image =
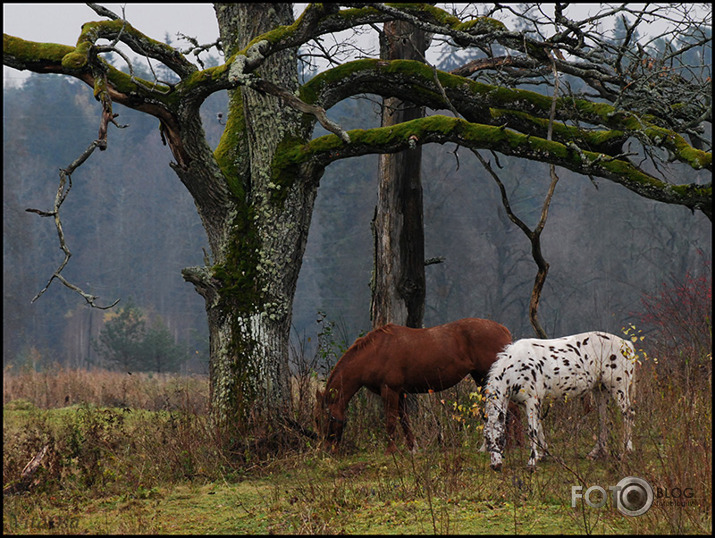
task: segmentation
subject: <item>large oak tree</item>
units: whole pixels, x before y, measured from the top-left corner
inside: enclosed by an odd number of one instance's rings
[[[288,340],[293,299],[317,190],[323,170],[334,161],[371,153],[392,153],[430,143],[454,143],[469,148],[553,164],[586,175],[616,182],[644,197],[701,211],[711,218],[712,186],[684,181],[688,170],[712,169],[709,127],[711,123],[710,28],[702,27],[703,15],[691,15],[691,6],[605,7],[586,16],[559,3],[548,13],[539,5],[479,5],[459,16],[428,4],[309,4],[296,20],[290,4],[215,4],[224,62],[206,69],[187,60],[189,55],[146,35],[116,14],[90,3],[102,20],[85,23],[74,46],[32,42],[4,34],[3,64],[40,73],[60,73],[86,82],[103,106],[99,139],[66,172],[60,181],[71,181],[71,173],[94,149],[107,147],[107,127],[116,120],[111,105],[116,102],[156,117],[175,161],[171,166],[194,200],[211,246],[204,266],[183,269],[183,275],[205,299],[210,332],[211,410],[217,425],[240,425],[251,411],[282,406],[288,391]],[[301,85],[298,78],[299,50],[313,43],[315,51],[328,51],[320,37],[339,31],[389,22],[403,20],[432,35],[434,46],[444,43],[476,53],[456,71],[446,73],[420,61],[371,58],[337,61]],[[345,132],[325,115],[333,105],[360,93],[397,99],[445,112],[385,127]],[[176,73],[177,82],[146,81],[114,67],[104,58],[120,42]],[[212,93],[228,90],[229,108],[221,141],[214,150],[207,144],[198,109]],[[638,39],[641,25],[658,17],[675,24],[659,43]],[[554,72],[568,82],[553,96]],[[332,134],[312,137],[318,121]],[[538,92],[517,88],[524,82],[542,86]],[[618,22],[618,32],[605,31]],[[59,222],[59,212],[47,212]]]

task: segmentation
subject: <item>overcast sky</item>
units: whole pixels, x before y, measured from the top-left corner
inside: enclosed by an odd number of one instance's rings
[[[103,20],[95,12],[84,4],[67,4],[3,3],[3,31],[8,34],[32,41],[51,42],[69,45],[75,45],[82,23],[94,20]],[[202,44],[214,42],[218,37],[218,27],[212,3],[190,4],[107,4],[103,5],[120,16],[125,5],[125,17],[138,29],[150,37],[163,41],[167,33],[174,41],[178,32],[195,37]],[[15,83],[30,75],[28,71],[22,72],[3,66],[4,84]],[[573,4],[571,9],[575,11],[574,15],[585,17],[592,10],[598,9],[599,4]],[[306,3],[297,3],[295,9],[298,14],[304,9]],[[173,42],[180,47],[189,46],[186,42]],[[635,8],[643,4],[633,3],[628,7]],[[694,4],[699,7],[706,4]]]

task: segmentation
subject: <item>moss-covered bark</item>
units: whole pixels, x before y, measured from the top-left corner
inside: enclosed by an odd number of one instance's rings
[[[306,138],[308,134],[299,114],[274,97],[247,88],[231,92],[226,128],[215,155],[233,195],[233,219],[230,232],[211,271],[216,284],[216,325],[221,330],[211,331],[217,342],[211,359],[215,374],[212,381],[212,403],[217,419],[239,415],[242,423],[248,414],[281,409],[287,398],[288,364],[288,345],[293,299],[317,187],[317,181],[300,181],[305,167],[292,171],[279,182],[271,173],[276,152],[289,141]],[[217,7],[218,18],[227,54],[250,47],[246,42],[258,32],[278,25],[293,16],[285,6],[267,7],[263,6],[226,4]],[[294,51],[285,51],[268,58],[260,67],[260,76],[280,83],[287,88],[297,89],[297,63]]]
[[[576,146],[516,132],[506,128],[472,123],[456,118],[436,115],[390,127],[348,131],[352,143],[347,145],[336,135],[327,135],[313,140],[307,144],[296,144],[284,148],[283,152],[275,157],[273,174],[277,177],[299,164],[314,160],[324,167],[335,160],[384,151],[389,152],[403,151],[412,144],[441,143],[452,142],[475,149],[490,149],[504,154],[558,165],[582,174],[600,176],[621,184],[642,196],[667,203],[678,204],[702,211],[711,218],[712,200],[712,185],[672,185],[642,171],[627,160],[610,158],[604,154],[580,149]]]
[[[389,61],[366,59],[347,63],[319,74],[300,89],[304,101],[328,108],[348,97],[365,93],[410,98],[435,110],[453,107],[469,121],[491,125],[505,125],[515,130],[546,138],[552,101],[550,97],[532,91],[507,88],[482,83],[456,75],[433,70],[421,62],[406,60]],[[614,105],[564,97],[557,99],[553,139],[565,142],[583,141],[587,150],[614,155],[621,153],[621,145],[615,142],[634,136],[649,140],[651,144],[669,150],[675,158],[698,170],[712,168],[712,154],[692,147],[677,133],[658,126],[652,116],[640,116],[616,109]],[[576,127],[573,122],[589,127]]]

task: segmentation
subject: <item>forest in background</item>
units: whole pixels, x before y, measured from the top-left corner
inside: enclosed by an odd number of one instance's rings
[[[118,123],[130,125],[126,130],[110,129],[108,150],[94,155],[73,178],[73,187],[63,207],[63,227],[73,256],[64,274],[108,305],[120,297],[119,310],[131,300],[152,323],[164,324],[186,355],[183,372],[208,372],[208,342],[204,301],[180,275],[182,267],[202,264],[206,239],[191,199],[168,164],[171,158],[154,119],[117,105]],[[59,168],[68,166],[96,136],[100,107],[87,87],[55,75],[32,75],[23,86],[3,89],[3,308],[3,363],[31,364],[35,368],[57,362],[70,367],[107,366],[92,343],[115,313],[89,308],[81,299],[56,283],[36,303],[30,304],[62,259],[53,222],[27,212],[25,208],[50,209],[57,189]],[[703,214],[645,199],[616,184],[559,170],[560,179],[542,238],[544,254],[551,267],[540,304],[540,321],[550,337],[597,329],[618,333],[642,308],[640,298],[692,276],[711,275],[712,226]],[[529,296],[536,271],[527,238],[505,215],[498,187],[470,152],[450,144],[424,146],[423,171],[426,258],[443,257],[443,263],[427,266],[426,327],[465,317],[491,318],[509,327],[515,338],[534,336],[528,318]],[[292,346],[296,353],[314,353],[317,336],[328,322],[336,325],[341,343],[349,345],[359,334],[368,331],[373,245],[371,226],[376,199],[377,157],[368,156],[333,163],[322,178],[294,304]],[[482,153],[495,167],[508,192],[514,212],[531,227],[537,222],[549,181],[548,165]],[[379,124],[379,101],[360,97],[335,107],[329,115],[346,129]],[[208,141],[215,146],[223,129],[217,114],[225,113],[226,96],[216,94],[201,108]],[[710,172],[689,170],[682,182],[704,183],[711,180]]]

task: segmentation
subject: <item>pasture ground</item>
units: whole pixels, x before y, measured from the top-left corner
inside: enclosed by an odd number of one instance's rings
[[[351,404],[342,451],[334,456],[323,451],[310,439],[291,430],[275,431],[273,438],[282,440],[270,449],[248,439],[229,453],[215,448],[205,412],[208,389],[205,378],[49,369],[45,372],[4,370],[3,487],[16,484],[25,465],[45,446],[50,446],[27,492],[3,496],[3,530],[4,534],[128,533],[153,534],[320,534],[324,533],[415,534],[655,533],[712,534],[712,397],[710,359],[682,377],[651,363],[639,367],[634,455],[591,462],[583,457],[595,440],[597,414],[583,401],[556,402],[544,420],[545,433],[555,458],[542,462],[536,472],[527,471],[528,447],[507,450],[502,474],[489,470],[488,455],[477,451],[482,441],[478,394],[470,380],[442,393],[421,396],[412,421],[421,449],[414,455],[402,449],[394,455],[383,454],[386,442],[379,401],[362,390]],[[571,486],[615,485],[627,475],[646,479],[661,495],[644,516],[625,517],[609,502],[602,508],[590,508],[580,501],[571,507]],[[311,379],[296,385],[295,420],[310,429]],[[615,451],[621,438],[621,420],[613,402],[608,408],[612,432],[608,446]]]

